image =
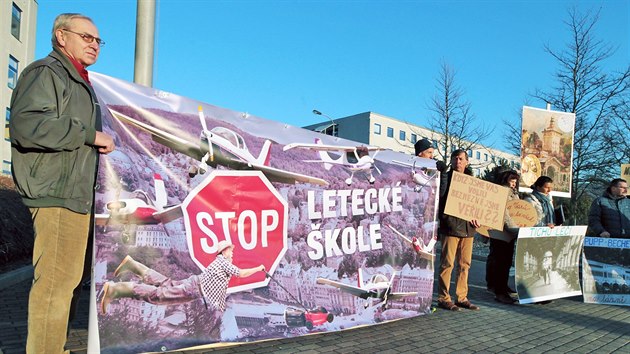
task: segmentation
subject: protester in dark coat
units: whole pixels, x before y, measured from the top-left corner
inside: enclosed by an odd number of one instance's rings
[[[441,241],[442,248],[438,290],[438,306],[447,310],[457,311],[461,308],[466,308],[472,310],[479,310],[478,306],[472,304],[467,297],[468,293],[468,275],[472,260],[472,252],[473,238],[475,231],[480,225],[477,220],[468,221],[444,213],[446,203],[452,177],[455,171],[461,173],[473,175],[468,166],[468,156],[465,150],[458,149],[451,154],[450,171],[441,176],[439,213],[440,217]],[[456,303],[452,301],[449,292],[452,271],[456,264]]]
[[[626,238],[630,238],[630,200],[627,195],[628,189],[628,185],[626,181],[622,179],[613,179],[602,196],[594,200],[591,206],[589,214],[588,223],[590,234],[601,237]]]
[[[502,303],[511,304],[516,301],[509,295],[516,292],[508,287],[509,274],[509,270],[512,264],[518,228],[506,210],[504,217],[504,226],[503,231],[513,237],[509,242],[493,238],[490,238],[489,252],[486,264],[486,278],[488,290],[495,294],[495,300]],[[519,173],[513,170],[509,170],[500,174],[498,183],[510,189],[508,200],[519,200],[518,189]]]

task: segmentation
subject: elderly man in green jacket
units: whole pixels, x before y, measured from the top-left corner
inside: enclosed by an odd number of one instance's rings
[[[91,86],[86,68],[96,62],[103,42],[92,19],[79,14],[61,14],[55,20],[52,32],[53,51],[46,57],[31,64],[23,70],[12,95],[9,127],[12,150],[12,172],[15,183],[25,205],[30,209],[34,223],[35,237],[33,256],[34,278],[29,298],[28,319],[27,353],[63,353],[70,308],[73,291],[80,281],[89,233],[99,155],[113,152],[115,145],[112,137],[102,132],[101,111],[95,94]]]

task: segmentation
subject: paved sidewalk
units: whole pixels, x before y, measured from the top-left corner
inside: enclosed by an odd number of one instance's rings
[[[238,345],[212,349],[179,351],[173,353],[302,353],[416,353],[420,352],[443,353],[505,353],[630,353],[630,307],[584,304],[581,297],[556,300],[546,305],[504,305],[494,301],[493,296],[485,291],[484,280],[485,263],[478,260],[473,261],[470,283],[470,300],[482,307],[480,311],[463,310],[457,313],[439,309],[433,314],[366,327],[309,336]],[[0,291],[0,354],[23,353],[26,337],[26,314],[29,279]],[[88,295],[82,297],[78,316],[71,331],[68,346],[73,353],[87,353]]]

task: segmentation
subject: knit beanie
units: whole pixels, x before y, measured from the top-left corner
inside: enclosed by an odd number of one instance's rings
[[[415,143],[414,147],[415,149],[415,156],[426,150],[431,147],[432,147],[432,144],[428,139],[424,138]]]

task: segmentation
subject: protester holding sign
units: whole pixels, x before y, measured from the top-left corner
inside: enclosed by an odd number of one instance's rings
[[[511,218],[507,209],[504,218],[504,226],[503,231],[514,237],[509,241],[494,238],[490,238],[489,252],[486,264],[486,278],[488,290],[495,293],[495,300],[505,304],[511,304],[516,301],[509,295],[516,292],[508,287],[509,271],[512,264],[516,239],[518,232],[518,226]],[[517,171],[511,170],[502,172],[499,176],[499,184],[510,189],[510,193],[508,196],[508,201],[520,199],[518,193],[518,186],[520,177]]]
[[[594,236],[620,238],[630,238],[630,200],[627,196],[628,188],[627,180],[618,178],[612,180],[603,195],[593,201],[589,212],[588,225],[590,231]]]
[[[550,194],[553,187],[553,180],[547,176],[540,176],[531,187],[532,193],[524,198],[533,205],[537,212],[538,216],[538,223],[533,226],[542,227],[546,226],[553,228],[555,225],[555,215],[552,198]]]
[[[439,283],[438,288],[438,307],[454,311],[459,311],[460,307],[478,311],[478,306],[472,304],[467,298],[468,290],[468,274],[472,259],[473,238],[475,231],[480,225],[477,220],[468,221],[444,213],[452,176],[454,171],[472,175],[472,171],[466,168],[469,165],[467,151],[458,148],[451,154],[450,169],[448,173],[442,174],[440,186],[440,201],[439,210],[442,248]],[[457,262],[456,281],[456,291],[457,301],[453,303],[449,293],[451,274],[456,261]]]

